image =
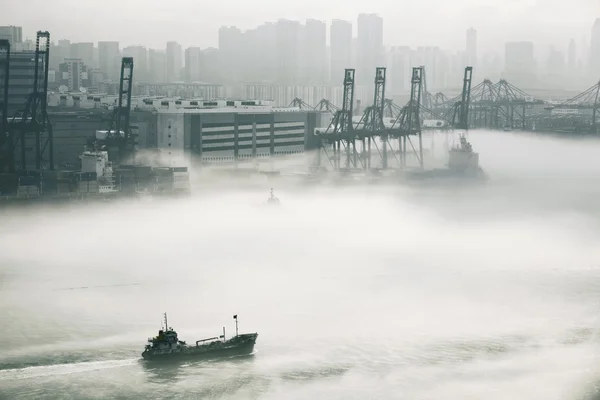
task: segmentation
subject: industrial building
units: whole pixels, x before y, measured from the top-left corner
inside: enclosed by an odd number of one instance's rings
[[[66,110],[56,111],[50,110],[49,118],[53,125],[54,137],[54,160],[58,169],[74,169],[79,168],[79,157],[85,147],[95,135],[99,128],[106,127],[108,123],[106,111],[101,112],[96,110]],[[152,146],[156,141],[156,115],[149,112],[132,112],[131,121],[139,134],[141,147],[148,147],[147,142]],[[28,166],[32,168],[35,161],[33,141],[28,140],[26,150]]]
[[[314,134],[315,128],[321,125],[322,113],[312,110],[303,110],[292,108],[277,108],[269,106],[243,106],[207,109],[199,108],[175,108],[158,110],[157,119],[157,147],[161,153],[175,157],[182,155],[188,161],[201,160],[202,163],[228,163],[236,160],[262,158],[271,156],[303,153],[304,151],[317,148],[319,144]]]
[[[9,116],[13,115],[17,109],[23,108],[32,90],[35,74],[35,51],[27,51],[25,52],[13,52],[10,56],[9,72],[8,91],[8,110]],[[39,70],[39,79],[43,80],[43,70]],[[2,82],[3,76],[3,72],[0,68],[0,82]]]
[[[139,149],[158,149],[163,155],[172,156],[173,163],[179,165],[183,162],[198,161],[205,163],[227,163],[238,159],[261,158],[274,155],[297,154],[318,147],[314,134],[315,129],[329,123],[330,115],[316,111],[273,107],[272,102],[266,101],[219,100],[207,101],[190,99],[150,98],[132,98],[131,128],[137,135]],[[54,149],[57,165],[67,166],[78,162],[78,156],[98,130],[107,129],[110,116],[108,109],[115,104],[116,96],[92,95],[81,93],[53,93],[48,96],[49,113],[54,129]],[[186,156],[182,161],[179,156]]]

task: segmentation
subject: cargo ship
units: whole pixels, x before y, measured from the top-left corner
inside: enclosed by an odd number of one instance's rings
[[[80,171],[25,171],[14,174],[0,174],[0,204],[10,204],[63,203],[71,201],[102,201],[125,197],[139,197],[139,192],[151,196],[185,196],[191,193],[188,167],[168,167],[141,165],[120,165],[115,168],[109,158],[107,151],[85,148],[80,155],[81,167]]]
[[[161,361],[185,359],[210,359],[244,355],[248,355],[253,353],[258,334],[254,333],[239,334],[237,315],[232,316],[236,322],[236,334],[228,340],[225,335],[225,327],[222,335],[196,341],[195,345],[189,345],[184,341],[179,340],[177,332],[168,326],[167,314],[165,312],[164,317],[164,329],[162,328],[158,331],[158,335],[149,339],[141,355],[144,360],[151,361]]]
[[[459,135],[459,144],[452,147],[449,151],[448,163],[446,168],[438,168],[429,170],[421,169],[405,172],[404,177],[411,181],[438,179],[456,181],[462,181],[481,182],[487,180],[487,176],[479,165],[479,154],[473,151],[472,146],[467,140],[464,134]]]

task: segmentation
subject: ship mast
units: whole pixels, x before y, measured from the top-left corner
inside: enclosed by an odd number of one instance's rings
[[[168,331],[167,315],[166,311],[164,314],[165,330],[165,332]]]

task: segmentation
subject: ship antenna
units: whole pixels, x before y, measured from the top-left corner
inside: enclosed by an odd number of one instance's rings
[[[232,317],[234,318],[236,325],[236,336],[238,336],[238,323],[237,314]]]

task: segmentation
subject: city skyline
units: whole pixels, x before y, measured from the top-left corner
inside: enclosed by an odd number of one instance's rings
[[[362,2],[348,1],[341,7],[312,0],[304,1],[301,5],[272,3],[267,0],[258,0],[250,6],[240,3],[235,6],[236,12],[231,12],[231,6],[213,5],[209,8],[186,0],[175,0],[165,4],[152,4],[152,10],[142,10],[133,2],[119,2],[120,13],[113,13],[111,7],[94,9],[94,17],[111,21],[107,30],[105,24],[89,24],[89,19],[68,24],[58,18],[50,20],[44,10],[51,15],[62,9],[69,9],[72,16],[90,12],[83,5],[63,0],[47,3],[35,0],[30,3],[39,11],[32,15],[14,0],[9,0],[4,7],[7,11],[0,16],[0,25],[16,25],[24,27],[24,38],[33,38],[37,29],[52,31],[54,39],[69,39],[74,42],[119,40],[122,46],[141,45],[151,48],[162,48],[167,41],[176,41],[184,47],[217,47],[220,26],[235,26],[242,30],[252,29],[265,21],[314,19],[330,23],[334,18],[353,22],[353,34],[356,35],[357,16],[361,13],[378,13],[388,22],[384,27],[384,46],[436,46],[453,51],[463,49],[463,33],[466,27],[473,26],[478,30],[480,50],[501,52],[506,41],[533,41],[540,50],[552,46],[566,52],[571,37],[579,43],[589,39],[589,28],[595,19],[592,15],[600,15],[600,8],[595,0],[577,0],[578,7],[557,0],[539,1],[464,0],[450,3],[436,0],[409,1],[404,8],[398,9],[397,4],[382,0],[372,0],[367,7]],[[136,29],[125,29],[133,23]],[[190,12],[177,13],[181,8]],[[510,21],[510,29],[505,29]]]

